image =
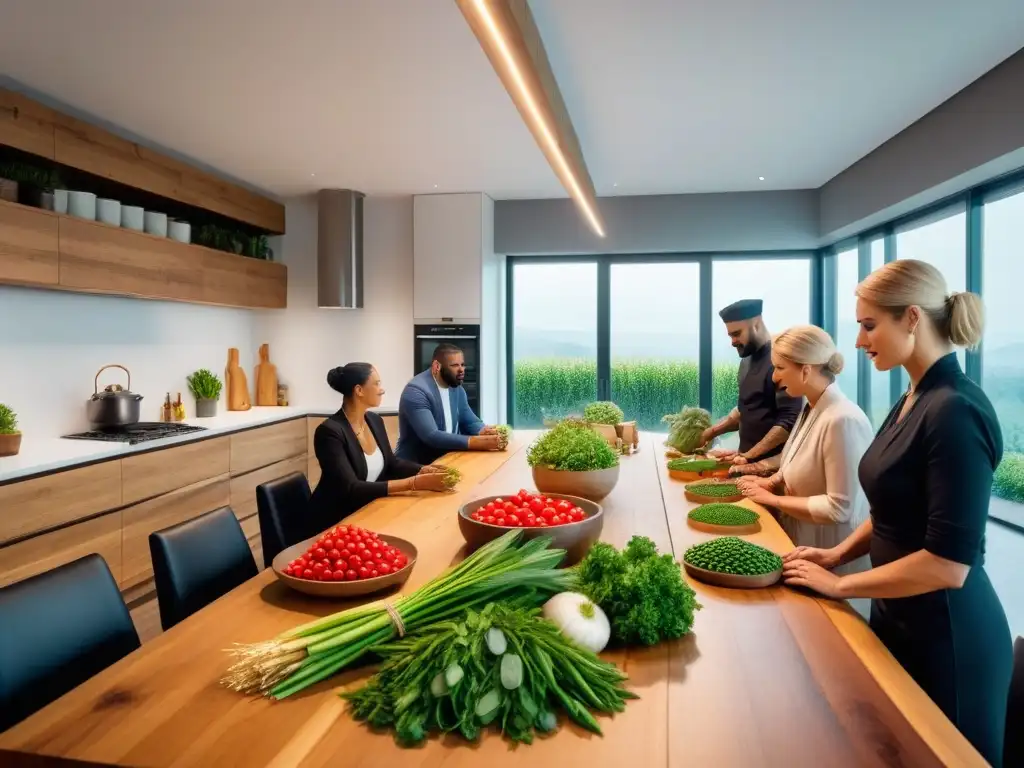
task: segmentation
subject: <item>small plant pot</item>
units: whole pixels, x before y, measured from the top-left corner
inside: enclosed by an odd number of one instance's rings
[[[17,455],[20,450],[22,439],[22,433],[19,432],[11,434],[0,434],[0,457],[11,456]]]
[[[546,493],[576,496],[593,501],[600,501],[612,491],[618,481],[620,468],[618,464],[610,468],[583,472],[563,471],[537,466],[532,469],[533,480],[538,490]]]
[[[12,203],[17,203],[19,195],[18,182],[0,177],[0,199]]]
[[[209,418],[217,415],[217,409],[218,401],[213,399],[196,399],[196,418]]]

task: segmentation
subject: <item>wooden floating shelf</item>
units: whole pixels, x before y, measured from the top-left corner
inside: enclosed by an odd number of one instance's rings
[[[283,264],[240,256],[96,222],[0,200],[0,283],[73,291],[246,308],[285,308],[287,301],[287,269]]]

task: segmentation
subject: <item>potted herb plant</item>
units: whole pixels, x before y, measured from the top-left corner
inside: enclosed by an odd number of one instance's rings
[[[60,178],[55,170],[43,168],[21,162],[13,161],[0,166],[0,189],[3,199],[35,207],[52,209],[53,192],[60,184]]]
[[[16,413],[8,406],[0,403],[0,457],[18,455],[21,445],[22,435],[18,428]]]
[[[635,426],[635,421],[626,423],[624,411],[616,404],[610,401],[597,401],[589,404],[584,408],[583,419],[589,424],[594,431],[601,435],[612,445],[618,446],[620,440],[627,445],[634,445],[637,441],[637,432]]]
[[[577,496],[595,501],[603,499],[616,485],[619,475],[619,456],[606,440],[591,429],[588,422],[567,418],[537,439],[529,448],[527,457],[537,489],[544,492]]]
[[[217,405],[222,389],[222,381],[208,369],[200,369],[186,379],[190,390],[196,401],[196,418],[207,418],[216,416],[217,410]]]

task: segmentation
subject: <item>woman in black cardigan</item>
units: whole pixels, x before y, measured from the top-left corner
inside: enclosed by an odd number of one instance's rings
[[[445,491],[443,469],[435,466],[424,466],[395,457],[382,418],[368,409],[380,405],[384,393],[378,372],[368,363],[351,363],[331,370],[327,376],[327,384],[344,396],[342,408],[318,427],[314,436],[314,449],[322,474],[311,500],[311,522],[318,531],[325,530],[377,498],[411,490]]]

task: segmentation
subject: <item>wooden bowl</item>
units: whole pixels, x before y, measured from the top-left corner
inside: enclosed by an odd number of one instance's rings
[[[723,587],[741,589],[753,589],[771,586],[778,582],[782,574],[782,568],[770,573],[756,576],[752,576],[722,573],[699,568],[691,565],[684,560],[683,565],[688,575],[702,582]]]
[[[684,491],[685,498],[689,501],[698,504],[721,503],[733,503],[741,501],[745,498],[743,494],[739,493],[729,496],[706,496],[692,491],[687,487]],[[705,483],[714,484],[711,480],[706,480]],[[700,481],[692,481],[696,483]]]
[[[399,549],[408,559],[406,566],[400,570],[386,575],[361,580],[338,582],[311,581],[286,575],[283,570],[293,560],[303,555],[320,536],[313,537],[285,549],[273,559],[272,568],[278,579],[291,588],[297,591],[314,596],[336,598],[349,598],[361,596],[400,586],[406,582],[410,575],[418,554],[415,545],[405,540],[391,535],[379,534],[380,540]]]
[[[523,528],[522,540],[527,541],[542,536],[550,536],[552,540],[551,548],[565,549],[567,553],[562,565],[572,565],[583,558],[595,542],[599,540],[603,525],[603,510],[601,505],[587,499],[564,494],[550,493],[551,499],[566,500],[581,508],[587,516],[583,521],[556,526],[540,528]],[[471,551],[506,533],[511,528],[475,521],[470,516],[474,511],[497,498],[510,498],[506,495],[485,497],[464,504],[458,511],[458,521],[460,530]]]
[[[611,468],[582,472],[560,471],[538,466],[533,467],[532,472],[534,483],[538,490],[554,498],[558,494],[565,496],[579,497],[592,501],[599,501],[610,493],[618,481],[620,468],[617,464]]]

